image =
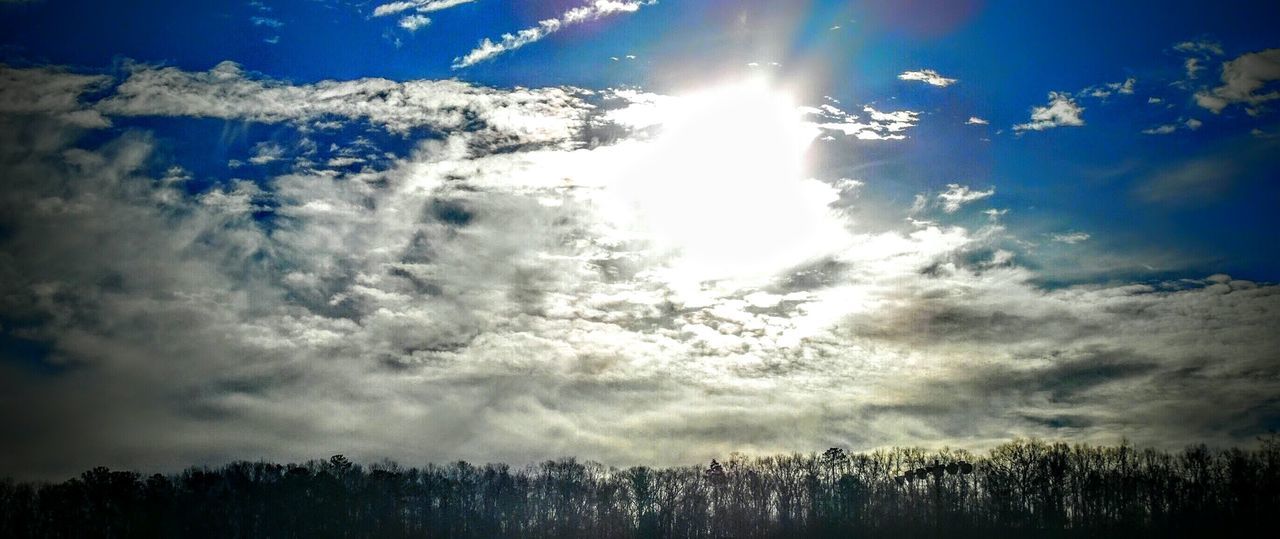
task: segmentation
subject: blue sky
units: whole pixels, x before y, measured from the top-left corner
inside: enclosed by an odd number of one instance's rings
[[[728,452],[880,447],[894,443],[979,446],[1020,434],[1106,442],[1121,436],[1149,444],[1235,443],[1280,424],[1277,323],[1280,231],[1280,92],[1280,5],[1122,2],[528,0],[200,2],[0,1],[0,114],[5,195],[0,201],[0,362],[11,407],[37,410],[38,419],[0,421],[0,430],[27,433],[2,446],[29,475],[54,475],[101,462],[151,468],[256,456],[287,459],[339,452],[365,458],[530,460],[573,454],[614,463],[682,463]]]

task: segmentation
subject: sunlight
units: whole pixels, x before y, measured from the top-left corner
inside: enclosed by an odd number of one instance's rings
[[[622,187],[636,214],[637,220],[655,246],[673,257],[664,277],[669,281],[690,284],[712,280],[749,281],[767,278],[807,260],[839,249],[846,235],[842,225],[827,205],[839,196],[829,185],[805,177],[805,152],[818,133],[813,126],[805,123],[791,97],[773,88],[763,79],[753,79],[676,98],[661,114],[662,133]]]

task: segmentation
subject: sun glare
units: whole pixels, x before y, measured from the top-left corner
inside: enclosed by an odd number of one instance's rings
[[[663,119],[662,133],[623,189],[655,246],[673,255],[669,280],[689,282],[716,280],[755,280],[768,277],[838,247],[845,235],[843,226],[827,207],[838,195],[829,185],[805,177],[805,153],[818,132],[806,122],[790,96],[773,88],[764,80],[755,79],[713,88],[678,98]]]

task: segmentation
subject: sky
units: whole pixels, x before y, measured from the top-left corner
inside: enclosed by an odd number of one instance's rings
[[[312,0],[203,3],[3,0],[0,4],[0,412],[0,476],[62,479],[95,465],[162,471],[242,459],[296,461],[342,453],[358,461],[526,463],[568,455],[616,466],[690,464],[726,455],[909,445],[981,449],[1017,437],[1160,447],[1248,444],[1280,423],[1280,40],[1276,3],[1141,2],[626,0]]]

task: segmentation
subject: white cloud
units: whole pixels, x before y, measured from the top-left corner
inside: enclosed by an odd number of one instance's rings
[[[941,193],[936,197],[943,203],[943,210],[948,213],[953,213],[959,210],[963,205],[995,195],[995,189],[993,188],[983,191],[979,191],[973,190],[967,186],[956,184],[947,184],[947,191]]]
[[[349,81],[324,81],[307,85],[291,85],[246,74],[236,63],[222,62],[207,72],[189,72],[170,67],[132,66],[130,74],[111,97],[100,102],[95,109],[107,114],[126,116],[192,116],[267,122],[321,122],[337,117],[349,120],[366,120],[392,132],[406,133],[415,128],[457,129],[477,121],[496,133],[504,133],[513,143],[534,143],[565,140],[578,129],[588,108],[570,89],[552,88],[504,92],[452,80],[395,82],[384,79],[361,79]]]
[[[1112,83],[1107,83],[1100,86],[1091,87],[1081,91],[1080,94],[1098,98],[1105,98],[1109,97],[1113,94],[1130,95],[1134,94],[1134,87],[1137,80],[1132,77],[1128,77],[1125,81]]]
[[[1173,124],[1166,124],[1155,127],[1146,129],[1142,131],[1143,134],[1152,135],[1164,135],[1171,134],[1177,130],[1177,126]]]
[[[824,104],[818,107],[806,107],[801,109],[808,115],[817,117],[819,121],[813,123],[816,127],[825,131],[838,132],[864,140],[904,140],[906,131],[916,126],[919,120],[919,112],[905,110],[882,112],[869,105],[862,107],[867,116],[865,120],[858,115],[847,112],[832,104]]]
[[[430,18],[420,15],[415,14],[406,16],[400,19],[399,26],[411,32],[415,32],[419,29],[429,25],[432,22]]]
[[[257,144],[254,149],[254,155],[247,160],[254,165],[263,165],[280,160],[284,155],[285,151],[283,147],[278,144],[271,142],[263,142]]]
[[[946,87],[959,81],[957,79],[944,77],[934,70],[928,69],[923,70],[911,71],[904,72],[898,75],[898,79],[906,81],[919,81],[933,86],[942,87]]]
[[[427,13],[446,9],[460,5],[470,3],[476,0],[412,0],[410,1],[398,1],[381,4],[375,7],[373,14],[376,17],[391,15],[403,12],[411,9],[421,13]]]
[[[22,437],[0,437],[5,473],[58,478],[93,465],[172,471],[198,460],[303,459],[348,439],[341,451],[358,460],[528,462],[569,454],[613,464],[685,464],[734,450],[777,451],[912,444],[978,447],[1014,433],[1051,437],[1062,432],[1033,418],[1065,414],[1089,418],[1072,434],[1084,439],[1119,436],[1162,446],[1252,440],[1260,404],[1280,393],[1273,371],[1278,288],[1223,276],[1166,283],[1042,288],[999,224],[983,219],[978,229],[921,222],[892,229],[863,226],[832,207],[867,186],[856,180],[826,182],[756,170],[780,154],[800,163],[813,134],[788,108],[747,107],[755,98],[667,105],[680,98],[619,91],[586,96],[567,89],[496,90],[450,81],[341,81],[297,85],[255,77],[225,65],[207,73],[136,66],[122,86],[95,106],[82,101],[99,80],[62,81],[71,88],[45,103],[35,91],[0,87],[0,172],[6,233],[0,239],[0,309],[25,319],[45,321],[27,333],[51,351],[37,362],[75,367],[51,376],[0,363],[0,395],[24,413],[0,413],[0,432],[16,432],[32,416],[44,425]],[[87,149],[58,114],[87,109],[111,114],[209,117],[313,126],[317,122],[370,122],[392,129],[432,128],[411,152],[354,171],[301,169],[251,182],[222,178],[200,193],[187,191],[185,170],[166,166],[161,142],[140,131],[100,131]],[[685,260],[656,247],[689,234],[684,246],[755,245],[748,262],[812,241],[765,265],[771,276],[746,284],[672,279]],[[994,194],[954,184],[942,196],[918,198],[921,212],[930,202],[959,206]],[[634,207],[665,209],[680,226],[661,234]],[[12,126],[35,119],[57,134],[37,145]],[[869,123],[906,124],[912,114],[863,109]],[[701,151],[713,156],[680,169],[669,163]],[[654,129],[628,129],[610,118],[631,118]],[[338,145],[364,156],[367,144],[356,139]],[[738,113],[764,115],[753,132]],[[585,140],[610,129],[621,133],[593,144]],[[740,163],[743,145],[758,156]],[[510,139],[543,144],[503,146]]]
[[[536,26],[520,30],[514,34],[505,34],[496,42],[486,38],[475,48],[465,55],[455,58],[453,64],[454,69],[464,68],[538,41],[568,26],[589,22],[614,14],[635,12],[644,6],[653,4],[657,0],[593,0],[585,5],[565,11],[559,18],[541,20]]]
[[[1222,85],[1212,89],[1198,92],[1195,97],[1198,105],[1217,114],[1232,104],[1244,104],[1256,107],[1263,103],[1280,98],[1280,91],[1275,90],[1259,93],[1269,83],[1280,79],[1280,49],[1269,49],[1246,54],[1223,64],[1221,79]]]
[[[975,116],[972,116],[967,119],[965,123],[967,125],[987,125],[990,123],[986,120]]]
[[[1090,234],[1083,232],[1074,231],[1070,232],[1050,234],[1050,239],[1055,242],[1064,243],[1074,245],[1088,240],[1092,237]]]
[[[1037,131],[1064,126],[1081,126],[1085,124],[1081,116],[1085,108],[1078,105],[1070,95],[1062,92],[1049,92],[1049,105],[1041,107],[1034,107],[1031,112],[1031,121],[1027,123],[1014,125],[1013,130],[1020,132],[1030,130]]]

